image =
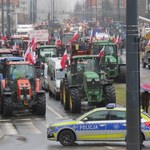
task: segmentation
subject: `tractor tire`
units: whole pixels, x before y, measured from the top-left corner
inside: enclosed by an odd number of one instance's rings
[[[49,97],[52,97],[53,95],[53,94],[49,88],[48,93],[49,93]]]
[[[67,79],[64,79],[63,82],[63,102],[64,108],[65,110],[69,110],[69,97],[68,99],[69,95],[68,88],[68,83]]]
[[[55,92],[54,96],[55,100],[59,101],[60,99],[60,94],[59,93],[55,91]]]
[[[145,68],[146,68],[146,62],[145,64],[144,60],[142,60],[142,67]]]
[[[81,111],[81,100],[80,96],[81,98],[80,93],[78,89],[72,89],[71,91],[70,89],[69,96],[69,104],[70,112],[73,113],[80,113]]]
[[[119,74],[118,81],[120,83],[126,83],[126,66],[120,66],[119,70]]]
[[[63,83],[61,79],[60,86],[60,99],[62,105],[63,103]]]
[[[3,99],[3,116],[6,117],[12,117],[13,115],[13,101],[11,96],[5,96]]]
[[[115,89],[113,85],[105,85],[104,90],[105,106],[110,103],[115,103],[116,105],[116,96]]]
[[[37,115],[41,116],[45,116],[46,110],[46,98],[45,94],[41,94],[37,95],[37,100],[36,111]]]

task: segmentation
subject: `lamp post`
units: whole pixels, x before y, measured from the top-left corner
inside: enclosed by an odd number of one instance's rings
[[[120,20],[120,0],[118,0],[118,6],[117,4],[118,9],[117,7],[118,11],[118,18],[117,18],[119,22]]]
[[[96,1],[96,23],[97,21],[97,0]]]
[[[2,13],[2,33],[4,36],[4,13],[3,4],[3,0],[2,1],[2,9],[1,7],[2,11],[1,9]]]
[[[10,34],[10,0],[7,0],[7,33]]]

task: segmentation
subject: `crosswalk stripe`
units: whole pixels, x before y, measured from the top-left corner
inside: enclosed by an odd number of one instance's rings
[[[12,123],[2,123],[2,124],[4,128],[6,136],[7,135],[14,135],[18,134],[17,130],[16,129],[13,125]]]

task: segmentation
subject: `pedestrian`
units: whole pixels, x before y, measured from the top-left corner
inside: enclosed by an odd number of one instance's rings
[[[150,97],[150,93],[147,91],[145,91],[141,93],[141,99],[142,109],[146,111],[148,114],[149,103]]]

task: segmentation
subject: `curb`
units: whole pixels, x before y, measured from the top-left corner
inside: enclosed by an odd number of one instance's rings
[[[0,125],[0,139],[1,141],[4,137],[4,130],[1,124]]]

